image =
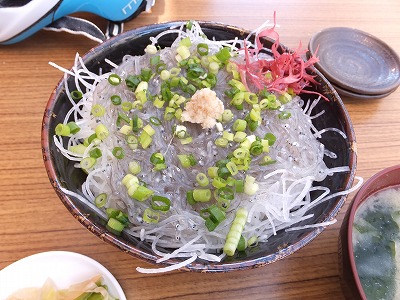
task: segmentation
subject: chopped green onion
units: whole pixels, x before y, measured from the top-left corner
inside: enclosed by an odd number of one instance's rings
[[[78,145],[69,146],[68,150],[78,154],[82,154],[83,155],[87,148],[87,145],[81,144],[76,144]]]
[[[177,156],[180,162],[184,168],[188,168],[197,164],[197,162],[193,155],[191,154],[187,155],[181,154],[177,155]]]
[[[130,162],[129,163],[128,168],[129,172],[130,172],[135,175],[136,175],[141,172],[141,166],[139,162],[137,161],[132,161]]]
[[[234,157],[239,159],[243,159],[249,155],[249,150],[245,148],[241,147],[239,148],[237,148],[233,153]]]
[[[278,118],[282,120],[285,119],[287,119],[291,117],[291,113],[289,112],[284,111],[278,114]]]
[[[247,240],[242,236],[244,235],[241,235],[239,241],[238,245],[237,246],[237,251],[244,251],[247,247]]]
[[[256,140],[257,141],[255,141],[251,144],[250,151],[251,154],[256,156],[261,154],[263,151],[263,146],[261,142]]]
[[[147,124],[149,125],[147,125],[143,128],[144,132],[146,132],[149,136],[153,136],[155,134],[155,130],[150,126],[152,125]]]
[[[208,44],[204,43],[199,43],[197,46],[197,51],[200,56],[204,56],[208,55],[209,49]]]
[[[209,231],[213,231],[222,221],[226,219],[226,216],[224,211],[223,211],[218,207],[214,205],[213,205],[208,208],[204,209],[200,212],[200,215],[204,218],[206,222],[205,223],[206,226]]]
[[[279,94],[278,100],[283,104],[285,104],[291,101],[292,100],[292,96],[288,93],[286,92],[284,93],[280,95]]]
[[[166,81],[164,80],[168,80],[171,76],[170,71],[169,71],[165,69],[161,71],[160,76],[161,80]]]
[[[135,94],[139,93],[140,92],[146,91],[148,88],[148,82],[144,81],[141,81],[137,86],[135,90]],[[136,96],[137,98],[137,95]]]
[[[215,198],[220,199],[233,200],[234,198],[234,192],[232,188],[226,186],[224,187],[218,188],[216,192],[217,197]]]
[[[270,156],[266,156],[263,158],[263,162],[259,164],[262,166],[268,165],[276,163],[276,160],[273,160]]]
[[[87,157],[85,158],[80,161],[80,165],[82,169],[87,170],[91,168],[95,165],[96,161],[97,161],[96,158],[91,157]]]
[[[158,196],[156,195],[152,197],[151,202],[151,206],[153,210],[157,210],[165,212],[169,210],[171,205],[171,201],[167,198],[162,196]]]
[[[255,247],[258,243],[258,238],[257,236],[253,236],[249,238],[247,242],[248,247]]]
[[[147,208],[144,210],[143,217],[143,221],[145,221],[147,223],[157,223],[159,222],[160,214],[159,212],[156,212],[149,208]]]
[[[150,157],[150,162],[154,165],[161,164],[165,162],[165,159],[162,153],[158,152],[153,153]]]
[[[171,68],[169,72],[170,72],[170,77],[174,77],[178,76],[181,70],[181,69],[177,67],[172,67],[174,68]],[[179,80],[178,81],[179,83]]]
[[[61,123],[59,123],[55,128],[55,134],[59,136],[69,136],[71,132],[70,131],[70,127],[67,125],[65,125]]]
[[[203,187],[208,185],[209,184],[209,180],[206,174],[202,173],[198,173],[196,176],[196,180],[199,185]]]
[[[231,142],[234,140],[234,134],[230,132],[226,131],[223,131],[223,135],[222,137]]]
[[[95,206],[99,208],[104,207],[107,202],[107,195],[106,193],[102,193],[97,196],[96,195],[95,202]]]
[[[218,60],[222,62],[226,62],[231,56],[231,54],[229,48],[225,47],[223,48],[218,52],[215,55]]]
[[[190,47],[192,44],[190,38],[191,37],[186,37],[184,38],[179,41],[179,45],[184,45],[182,46]]]
[[[148,148],[152,141],[152,137],[145,131],[144,131],[140,134],[139,139],[139,141],[143,149],[144,149]]]
[[[218,137],[215,141],[215,145],[219,147],[227,147],[227,146],[229,142],[226,138],[222,137]]]
[[[142,81],[148,82],[151,78],[152,74],[152,70],[150,68],[144,67],[146,68],[142,68],[140,77]]]
[[[151,190],[146,187],[139,185],[134,191],[133,193],[129,194],[130,197],[137,200],[142,202],[146,200],[154,194],[154,191]]]
[[[240,240],[240,236],[241,236],[245,225],[247,220],[248,213],[246,209],[242,207],[241,207],[236,210],[236,212],[235,217],[232,223],[225,242],[223,249],[224,253],[228,256],[233,256],[236,250]]]
[[[268,140],[266,140],[262,139],[261,142],[263,146],[263,152],[265,152],[265,153],[269,152],[269,144]]]
[[[231,161],[227,163],[226,167],[229,171],[231,174],[231,175],[235,176],[238,172],[237,165],[233,162]]]
[[[177,50],[178,56],[179,54],[178,60],[181,59],[185,60],[186,59],[190,57],[190,51],[188,47],[184,45],[180,45],[182,46],[178,46]]]
[[[243,193],[244,191],[244,180],[236,180],[235,183],[235,191],[239,193]]]
[[[218,189],[226,186],[227,185],[226,180],[220,177],[214,177],[212,183],[213,186]]]
[[[213,74],[217,74],[219,70],[219,64],[216,62],[210,62],[209,67],[208,65],[209,71],[209,72]]]
[[[255,182],[255,178],[251,176],[247,175],[245,180],[244,187],[244,193],[248,195],[253,195],[258,191],[259,187],[259,185]]]
[[[275,143],[276,139],[275,135],[271,133],[267,133],[265,134],[263,139],[268,140],[269,147],[270,146],[271,146]]]
[[[118,95],[112,95],[110,98],[110,99],[112,103],[112,104],[116,105],[120,105],[122,101],[121,97]]]
[[[208,175],[210,178],[214,178],[218,176],[218,167],[209,167],[207,171]]]
[[[247,124],[246,120],[241,119],[237,119],[234,123],[232,128],[233,128],[234,131],[245,131]]]
[[[196,204],[196,200],[195,202],[193,195],[193,191],[188,191],[186,194],[186,199],[189,204],[192,205]]]
[[[234,136],[233,140],[236,142],[243,142],[245,139],[247,135],[246,133],[241,131],[237,131]]]
[[[196,202],[206,202],[210,201],[211,197],[211,193],[212,194],[210,189],[194,189],[193,192],[193,197]]]
[[[94,134],[90,135],[87,140],[88,140],[88,144],[90,144],[96,140],[97,138],[97,136],[95,132]]]
[[[136,75],[129,75],[125,80],[126,86],[131,90],[135,90],[141,81],[141,80],[140,76]]]
[[[89,156],[97,159],[98,158],[102,156],[102,152],[99,148],[95,148],[90,151],[89,152]]]
[[[118,159],[123,159],[125,155],[124,152],[123,148],[121,147],[114,147],[112,151],[112,154]]]
[[[158,126],[162,125],[162,123],[160,119],[156,117],[153,116],[149,118],[150,123],[151,123],[156,126]]]
[[[121,82],[121,78],[116,74],[110,74],[108,78],[108,81],[111,85],[116,86],[120,84]]]
[[[138,138],[136,136],[132,135],[127,135],[126,137],[126,141],[128,145],[131,149],[137,149],[138,143]]]
[[[187,25],[185,25],[188,30],[191,30],[193,25],[193,20],[189,20],[186,24]]]
[[[96,137],[103,141],[105,139],[109,136],[109,132],[106,126],[102,124],[98,124],[95,129]]]
[[[187,137],[183,139],[180,139],[181,144],[184,145],[191,143],[193,140],[194,139],[190,136]]]
[[[127,101],[125,101],[121,103],[121,108],[125,111],[130,111],[132,108],[132,103]]]
[[[229,109],[225,109],[222,114],[222,122],[226,123],[232,120],[234,115],[233,114],[231,110]]]
[[[132,131],[137,132],[139,131],[139,121],[138,121],[139,119],[137,115],[133,115],[132,118]]]
[[[107,223],[106,228],[111,232],[117,235],[120,235],[122,231],[125,227],[125,225],[116,219],[112,218],[110,218]]]
[[[231,174],[230,170],[227,168],[229,167],[227,167],[230,162],[229,162],[225,165],[227,166],[223,166],[219,167],[219,168],[217,172],[218,176],[224,179],[227,179]]]
[[[156,56],[152,56],[150,59],[150,65],[155,66],[161,61],[160,55],[154,55]]]
[[[94,104],[91,109],[91,111],[92,115],[96,117],[100,117],[104,115],[106,111],[104,107],[105,106],[103,106],[99,104]]]
[[[72,99],[76,101],[81,100],[83,96],[82,92],[77,90],[75,90],[70,93]]]

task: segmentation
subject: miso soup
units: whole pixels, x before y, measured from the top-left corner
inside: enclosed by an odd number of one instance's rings
[[[400,188],[389,188],[372,195],[361,204],[356,213],[353,228],[353,243],[354,255],[358,274],[365,293],[369,300],[376,299],[400,299],[400,236],[399,232],[400,224]]]

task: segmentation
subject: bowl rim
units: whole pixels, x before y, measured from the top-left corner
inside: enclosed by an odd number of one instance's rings
[[[70,197],[61,190],[62,184],[58,179],[56,172],[56,165],[52,160],[50,148],[50,141],[48,133],[48,124],[53,116],[52,109],[54,106],[57,94],[63,89],[63,83],[64,79],[62,76],[50,96],[43,117],[41,139],[43,157],[45,168],[52,186],[60,199],[73,216],[85,227],[101,239],[127,253],[134,257],[160,267],[172,265],[182,261],[173,259],[157,264],[155,262],[158,258],[155,254],[146,252],[139,249],[132,245],[127,241],[123,241],[119,238],[104,230],[89,220],[88,216],[81,212],[76,206]],[[310,230],[302,239],[279,251],[268,255],[248,260],[240,260],[236,262],[211,262],[204,264],[197,260],[178,270],[184,271],[207,272],[223,272],[261,267],[284,258],[304,247],[318,236],[326,227],[317,227]],[[343,125],[346,133],[349,145],[349,159],[350,171],[346,173],[347,179],[345,190],[351,188],[355,177],[357,161],[356,141],[354,129],[348,112],[344,104],[339,95],[323,74],[313,66],[310,70],[317,75],[330,88],[329,93],[333,93],[333,97],[338,104],[336,109],[340,112],[344,122]],[[141,33],[145,31],[154,30],[163,26],[176,26],[186,24],[188,20],[169,21],[168,22],[156,23],[139,27],[125,32],[102,43],[91,49],[82,56],[83,61],[90,58],[91,55],[100,49],[107,48],[117,41]],[[249,34],[251,31],[232,25],[217,22],[196,20],[202,28],[225,30],[228,29],[243,34]],[[345,202],[347,195],[339,196],[335,205],[325,217],[323,221],[331,220],[338,214]],[[281,48],[288,49],[286,46],[280,43]]]
[[[354,256],[353,240],[352,236],[353,232],[353,226],[355,215],[359,207],[370,197],[378,192],[389,188],[394,187],[400,186],[400,182],[397,184],[390,184],[383,187],[375,188],[371,191],[367,192],[371,185],[373,185],[376,181],[385,176],[385,175],[394,171],[400,171],[400,164],[388,167],[376,173],[367,180],[357,192],[353,199],[350,210],[349,218],[347,228],[347,249],[354,280],[356,284],[359,293],[362,299],[367,299],[360,280],[357,269]]]

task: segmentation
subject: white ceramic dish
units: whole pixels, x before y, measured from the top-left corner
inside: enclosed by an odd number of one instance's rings
[[[105,283],[108,287],[111,294],[121,300],[126,300],[123,290],[113,275],[102,265],[96,261],[84,255],[72,252],[62,251],[51,251],[36,254],[26,257],[11,264],[0,271],[0,299],[4,300],[12,293],[20,289],[30,287],[41,287],[49,277],[56,285],[59,289],[67,288],[73,284],[89,279],[97,274],[101,274]]]

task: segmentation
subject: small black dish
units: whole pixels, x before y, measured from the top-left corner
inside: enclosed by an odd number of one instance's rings
[[[315,34],[311,39],[309,43],[309,55],[316,54],[319,58],[319,62],[315,65],[325,76],[329,80],[334,84],[344,90],[361,95],[378,95],[379,98],[384,95],[393,91],[400,85],[400,61],[399,57],[393,49],[381,40],[365,32],[355,29],[343,27],[331,27],[323,30]]]
[[[340,95],[344,97],[361,100],[368,100],[381,99],[388,96],[395,91],[393,90],[387,93],[374,95],[362,94],[355,93],[347,90],[336,85],[332,83],[332,85],[338,93]]]

